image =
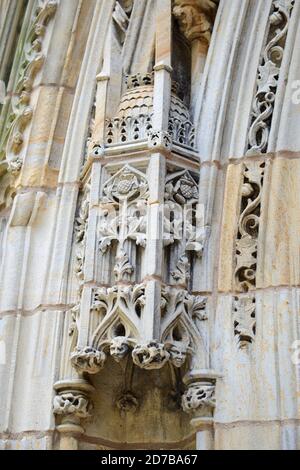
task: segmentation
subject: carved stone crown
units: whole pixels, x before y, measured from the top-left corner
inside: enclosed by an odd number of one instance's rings
[[[126,78],[127,89],[121,99],[117,115],[115,118],[106,120],[106,144],[110,145],[120,143],[125,143],[143,140],[148,138],[149,133],[153,130],[152,122],[153,108],[154,73],[148,73],[146,74],[137,74]],[[172,85],[171,102],[169,120],[169,132],[173,141],[180,145],[190,147],[194,147],[194,126],[191,121],[189,111],[181,99],[176,94],[179,85],[174,82]]]

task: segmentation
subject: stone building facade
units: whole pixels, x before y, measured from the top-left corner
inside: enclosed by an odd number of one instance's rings
[[[300,449],[300,319],[300,0],[0,0],[0,328],[0,448],[11,449]]]

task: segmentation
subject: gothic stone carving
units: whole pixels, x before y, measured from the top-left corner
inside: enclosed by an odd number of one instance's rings
[[[21,150],[24,138],[24,132],[32,118],[33,110],[30,105],[31,93],[33,88],[34,80],[38,72],[44,63],[45,57],[42,51],[43,40],[48,22],[55,12],[57,7],[57,2],[54,0],[45,0],[40,1],[30,28],[26,37],[17,84],[15,90],[17,96],[12,98],[12,112],[9,118],[7,128],[4,137],[4,146],[6,143],[6,158],[8,162],[8,170],[14,174],[18,173],[22,165],[22,160],[19,154]]]
[[[172,88],[168,128],[164,132],[160,129],[153,129],[153,125],[152,121],[153,113],[154,72],[150,73],[133,75],[126,78],[127,89],[121,98],[117,116],[112,119],[107,119],[105,131],[106,139],[106,145],[114,145],[122,143],[132,143],[140,141],[148,141],[149,148],[164,149],[170,151],[172,146],[172,142],[192,149],[195,145],[195,127],[191,121],[189,111],[181,99],[177,96],[176,92],[178,85],[173,81]]]
[[[94,374],[98,373],[103,366],[106,358],[105,352],[96,350],[93,348],[87,347],[82,349],[76,348],[74,352],[71,355],[71,362],[74,367],[79,373],[85,372],[90,374]]]
[[[169,354],[166,350],[163,344],[159,343],[155,341],[150,341],[149,343],[137,345],[132,352],[133,362],[138,366],[143,369],[159,369],[165,365],[169,358]]]
[[[202,41],[204,44],[208,45],[210,41],[212,28],[217,6],[215,1],[211,0],[175,0],[173,11],[174,16],[178,19],[180,27],[182,32],[189,41],[192,41],[196,39]]]
[[[126,250],[126,244],[132,240],[137,245],[145,247],[146,243],[146,201],[148,194],[148,185],[144,174],[126,165],[105,183],[103,190],[102,206],[103,210],[99,230],[99,249],[103,254],[110,248],[113,241],[117,243],[117,251],[114,269],[115,276],[117,281],[121,281],[130,278],[134,271],[134,268],[130,261],[129,256]]]
[[[191,353],[203,355],[203,339],[198,325],[207,319],[205,310],[206,298],[192,295],[182,289],[173,289],[167,286],[163,288],[161,300],[161,312],[164,319],[162,323],[162,333],[161,340],[153,340],[146,342],[139,341],[143,334],[140,328],[140,320],[143,316],[146,299],[144,284],[132,286],[121,285],[110,288],[98,288],[94,290],[94,295],[91,307],[91,315],[96,314],[99,323],[91,335],[91,346],[74,352],[71,357],[72,364],[80,372],[97,373],[102,367],[108,353],[119,363],[130,353],[134,362],[138,367],[146,369],[157,369],[163,367],[168,360],[178,369],[184,364]]]
[[[167,132],[155,130],[153,130],[149,132],[148,137],[148,143],[150,148],[152,149],[161,150],[165,150],[170,151],[172,148],[172,140],[170,134]]]
[[[251,155],[256,154],[261,154],[267,152],[270,129],[272,121],[274,106],[280,71],[291,13],[295,2],[294,0],[273,0],[269,18],[267,36],[267,43],[262,53],[260,64],[258,69],[257,84],[257,90],[253,104],[251,125],[248,136],[248,149],[247,154]]]
[[[91,403],[84,393],[80,392],[75,392],[65,392],[55,396],[53,403],[53,410],[54,414],[58,415],[67,416],[71,415],[76,418],[84,419],[89,418],[92,407]]]
[[[261,206],[261,197],[263,181],[265,169],[265,163],[258,161],[244,163],[243,181],[241,191],[241,212],[238,225],[238,236],[236,242],[236,258],[235,279],[237,289],[241,292],[247,292],[254,289],[256,285],[257,244],[259,229]],[[253,341],[255,334],[255,295],[247,297],[236,297],[234,301],[234,333],[238,339],[239,347],[243,347]]]
[[[239,348],[243,348],[245,347],[254,341],[256,329],[255,306],[255,295],[248,295],[241,297],[235,297],[234,302],[234,333],[237,339]]]
[[[176,265],[176,269],[171,271],[171,275],[176,284],[186,285],[190,277],[191,261],[190,257],[194,254],[199,258],[203,251],[206,233],[200,225],[197,211],[198,193],[198,185],[190,173],[184,170],[168,175],[166,180],[164,214],[164,245],[169,246],[175,244],[178,246],[179,256]]]
[[[215,386],[211,384],[204,384],[197,382],[193,382],[188,388],[182,397],[182,406],[184,411],[188,413],[192,413],[204,411],[209,410],[211,414],[215,406]]]
[[[117,407],[120,411],[121,415],[125,414],[126,413],[133,413],[137,410],[139,403],[138,404],[138,399],[130,392],[125,392],[119,397],[118,398],[116,402]]]
[[[235,277],[238,290],[244,292],[255,287],[256,279],[257,247],[257,241],[259,230],[259,222],[261,206],[261,196],[265,163],[255,161],[244,163],[243,182],[241,192],[241,212],[238,225],[238,237],[236,241],[236,262]]]

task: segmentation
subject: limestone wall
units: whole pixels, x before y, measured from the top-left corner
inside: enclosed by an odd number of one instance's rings
[[[152,214],[164,193],[159,185],[164,175],[181,168],[199,176],[197,199],[204,206],[203,233],[203,254],[193,263],[191,295],[205,297],[207,318],[205,367],[215,372],[215,407],[211,426],[214,449],[299,449],[299,368],[295,363],[295,341],[300,340],[299,306],[300,200],[299,84],[300,76],[300,5],[299,1],[243,0],[219,0],[211,36],[201,30],[201,40],[188,36],[180,39],[189,50],[192,70],[189,97],[185,97],[195,129],[195,148],[182,150],[173,138],[173,147],[156,152],[142,143],[130,156],[127,150],[108,150],[104,140],[104,119],[114,118],[125,89],[124,75],[147,74],[158,65],[154,87],[155,123],[164,129],[171,88],[171,53],[165,12],[171,12],[174,6],[167,0],[139,2],[104,0],[61,0],[40,2],[42,8],[52,10],[37,20],[43,29],[28,37],[28,32],[36,20],[36,3],[29,0],[3,105],[0,124],[0,273],[0,352],[6,352],[0,363],[0,444],[3,449],[57,449],[64,445],[76,448],[142,448],[195,449],[195,433],[206,432],[203,423],[196,430],[190,423],[191,415],[184,413],[170,395],[169,364],[158,370],[139,370],[134,377],[132,390],[138,403],[136,409],[124,412],[116,404],[125,383],[122,369],[110,356],[101,373],[89,376],[95,411],[86,422],[77,424],[85,430],[67,443],[57,429],[60,417],[53,414],[54,383],[79,379],[69,359],[77,339],[69,332],[74,322],[74,308],[80,301],[81,313],[89,301],[82,293],[98,285],[103,271],[113,273],[113,265],[103,268],[94,251],[93,227],[106,175],[113,175],[127,162],[150,177]],[[84,281],[78,276],[78,248],[74,229],[85,190],[92,187]],[[158,283],[165,272],[148,254],[150,274],[141,278]],[[90,327],[82,321],[79,328],[79,343]],[[176,34],[182,34],[179,16],[172,15]],[[104,155],[90,155],[94,144],[104,148]],[[0,16],[0,38],[9,39]],[[176,59],[182,78],[182,53]],[[7,15],[7,2],[2,2],[0,13]],[[208,18],[205,2],[200,1],[201,7]],[[24,49],[32,51],[25,57],[21,56]],[[177,2],[180,8],[188,2]]]

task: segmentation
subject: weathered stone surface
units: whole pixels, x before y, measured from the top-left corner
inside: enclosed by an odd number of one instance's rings
[[[0,449],[14,449],[125,449],[299,449],[299,382],[300,342],[299,317],[300,291],[299,262],[300,218],[299,65],[300,3],[296,1],[210,0],[71,0],[39,0],[38,4],[12,1],[0,4]]]

